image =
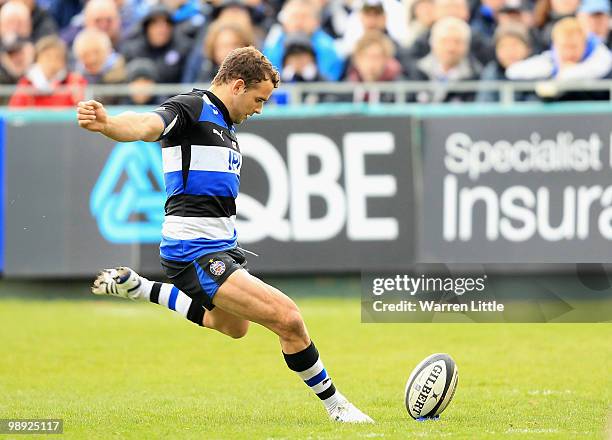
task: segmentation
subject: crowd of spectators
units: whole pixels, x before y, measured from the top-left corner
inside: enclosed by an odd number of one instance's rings
[[[17,85],[15,93],[1,103],[13,106],[70,106],[83,97],[84,85],[130,84],[131,96],[101,97],[106,104],[158,104],[163,97],[153,95],[149,88],[155,84],[180,83],[205,83],[211,81],[225,56],[234,48],[251,45],[258,46],[279,70],[284,83],[336,81],[354,83],[350,92],[309,94],[307,102],[393,102],[398,94],[380,92],[363,84],[368,82],[423,81],[430,85],[402,98],[417,103],[497,101],[500,94],[489,88],[467,92],[452,91],[449,86],[461,81],[495,80],[542,81],[542,86],[514,97],[519,100],[564,100],[609,99],[608,91],[564,90],[545,80],[568,80],[581,81],[612,78],[612,34],[610,30],[610,0],[214,0],[210,3],[199,0],[0,0],[0,84]]]

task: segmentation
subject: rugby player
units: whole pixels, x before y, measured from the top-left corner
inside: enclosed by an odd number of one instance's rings
[[[254,47],[235,49],[225,59],[208,90],[196,90],[170,98],[154,111],[141,113],[127,112],[110,117],[101,103],[92,100],[78,103],[77,118],[79,126],[121,142],[140,141],[161,141],[165,184],[167,197],[160,249],[161,264],[171,284],[148,280],[126,266],[101,271],[93,284],[92,293],[100,295],[110,295],[156,303],[175,311],[194,323],[220,332],[233,338],[244,337],[251,321],[262,325],[278,335],[286,364],[309,386],[322,402],[332,420],[351,423],[372,423],[372,419],[354,406],[336,389],[321,360],[296,304],[286,295],[247,272],[245,255],[237,245],[237,235],[234,224],[242,158],[235,133],[235,126],[261,110],[279,83],[279,74],[266,57]]]

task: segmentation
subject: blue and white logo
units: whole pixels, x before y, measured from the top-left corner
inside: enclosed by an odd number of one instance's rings
[[[97,221],[100,232],[104,238],[113,243],[153,243],[161,241],[161,227],[163,222],[165,197],[161,149],[157,143],[139,141],[128,143],[118,143],[111,153],[93,189],[90,200],[90,211]]]
[[[224,262],[220,260],[216,260],[210,264],[210,272],[215,276],[220,276],[225,272],[226,268]]]

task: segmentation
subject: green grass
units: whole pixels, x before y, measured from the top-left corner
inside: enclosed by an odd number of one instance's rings
[[[0,304],[0,418],[64,418],[65,438],[147,438],[241,438],[307,439],[366,438],[538,439],[603,438],[606,422],[612,411],[612,326],[608,324],[360,324],[359,300],[351,297],[339,298],[298,298],[298,302],[327,367],[340,390],[378,422],[369,426],[343,426],[330,422],[316,398],[284,365],[276,337],[261,327],[253,326],[245,339],[233,340],[197,327],[158,306],[113,299],[92,301],[3,299]],[[404,384],[411,370],[421,359],[434,352],[449,352],[459,365],[459,385],[455,398],[438,422],[418,423],[408,418],[403,403]]]

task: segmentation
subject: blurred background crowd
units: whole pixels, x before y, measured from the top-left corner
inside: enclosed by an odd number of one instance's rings
[[[212,79],[225,55],[235,48],[252,44],[261,49],[280,71],[283,83],[331,81],[355,83],[348,92],[310,94],[306,102],[393,102],[397,95],[359,85],[368,82],[425,81],[438,85],[407,94],[405,101],[421,103],[440,102],[498,101],[499,93],[491,90],[449,91],[446,85],[464,81],[491,80],[535,81],[552,79],[585,81],[611,78],[612,62],[609,0],[225,0],[209,2],[195,0],[5,0],[0,7],[0,84],[18,85],[12,96],[4,96],[3,103],[13,107],[72,106],[79,98],[79,92],[86,85],[130,84],[140,86],[131,96],[103,96],[106,104],[157,104],[165,97],[146,93],[146,87],[154,84],[207,83]],[[517,100],[580,100],[609,99],[609,92],[580,90],[559,93],[544,86],[539,90],[523,93]]]

